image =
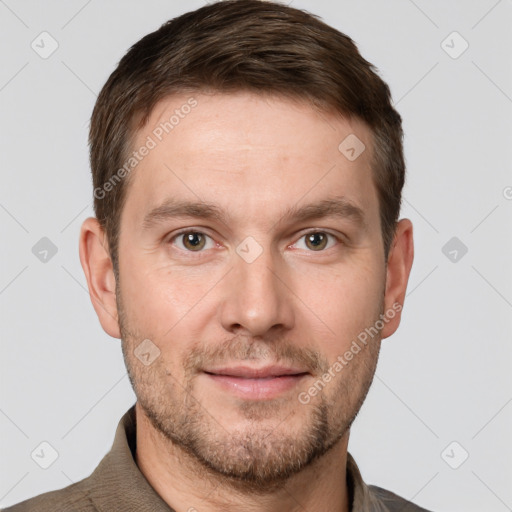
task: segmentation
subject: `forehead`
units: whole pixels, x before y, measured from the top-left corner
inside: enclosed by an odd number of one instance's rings
[[[291,208],[303,199],[323,199],[329,195],[345,196],[371,215],[376,212],[377,198],[370,167],[372,147],[372,133],[362,121],[317,111],[310,104],[280,97],[263,96],[248,92],[209,94],[200,93],[173,95],[159,102],[152,111],[146,124],[136,135],[132,150],[147,148],[130,177],[126,203],[133,220],[138,221],[149,211],[172,196],[218,204],[222,209],[245,210],[247,215],[278,214],[275,204]]]
[[[191,135],[198,143],[195,148],[196,152],[213,151],[217,143],[234,143],[239,151],[254,149],[257,145],[289,147],[290,154],[306,153],[313,156],[317,153],[327,151],[327,155],[338,156],[339,151],[338,142],[339,137],[349,134],[357,135],[368,142],[372,139],[371,132],[363,121],[355,117],[346,117],[333,112],[321,111],[305,99],[291,98],[269,93],[261,94],[245,91],[229,93],[201,93],[179,94],[169,96],[159,101],[152,110],[145,126],[137,133],[137,140],[142,143],[148,135],[159,145],[171,145],[173,138],[188,139]]]

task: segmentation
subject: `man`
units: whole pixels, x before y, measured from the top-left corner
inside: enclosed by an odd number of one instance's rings
[[[369,391],[382,341],[398,329],[413,256],[412,222],[398,219],[405,173],[400,115],[392,108],[389,89],[349,38],[305,12],[273,2],[237,0],[212,4],[172,20],[131,47],[100,93],[91,120],[90,142],[96,217],[83,222],[80,238],[80,257],[95,310],[106,333],[122,340],[122,350],[137,402],[120,420],[113,447],[90,477],[61,490],[49,492],[7,509],[11,511],[289,511],[424,511],[387,490],[365,484],[348,449],[350,427]]]

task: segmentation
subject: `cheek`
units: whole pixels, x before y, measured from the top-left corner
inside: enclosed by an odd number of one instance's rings
[[[174,357],[186,348],[187,340],[201,336],[200,330],[201,320],[197,315],[204,315],[204,305],[209,302],[205,296],[215,280],[211,275],[193,274],[190,269],[171,269],[167,266],[155,265],[150,256],[146,259],[142,258],[126,257],[121,268],[121,290],[128,323],[134,331],[154,341],[163,353],[172,352]]]
[[[376,271],[375,265],[362,265],[341,268],[336,270],[332,268],[316,272],[308,272],[308,279],[301,279],[294,288],[305,306],[299,300],[303,321],[303,329],[310,332],[314,330],[317,334],[321,349],[328,356],[335,357],[341,353],[361,331],[374,324],[379,315],[384,286],[384,274]]]

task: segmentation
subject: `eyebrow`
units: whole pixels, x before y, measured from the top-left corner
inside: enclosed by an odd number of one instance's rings
[[[343,196],[339,196],[322,200],[314,203],[292,207],[283,214],[275,224],[289,223],[319,219],[329,217],[335,217],[352,221],[361,228],[366,228],[366,218],[361,208]],[[169,198],[160,205],[149,211],[144,217],[142,224],[143,230],[148,230],[170,219],[189,217],[201,219],[212,219],[228,225],[228,216],[223,209],[214,203],[186,201]]]

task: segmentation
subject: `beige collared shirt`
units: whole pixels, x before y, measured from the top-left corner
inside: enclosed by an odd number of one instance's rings
[[[134,457],[136,442],[136,427],[135,406],[132,406],[124,415],[119,422],[112,447],[89,477],[62,489],[44,493],[7,508],[5,512],[174,512],[153,489],[135,463]],[[352,503],[351,512],[429,512],[390,492],[375,486],[368,486],[364,483],[353,457],[347,453],[347,483]]]

